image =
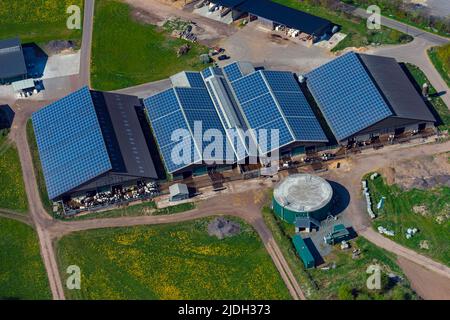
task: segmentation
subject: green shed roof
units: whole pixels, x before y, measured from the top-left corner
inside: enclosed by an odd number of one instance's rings
[[[311,268],[315,266],[315,262],[314,258],[306,244],[300,235],[295,235],[293,238],[293,243],[295,247],[297,252],[302,260],[306,268]]]

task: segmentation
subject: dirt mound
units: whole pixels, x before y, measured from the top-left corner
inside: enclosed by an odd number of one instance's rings
[[[233,221],[231,221],[221,217],[222,218],[217,218],[211,222],[208,226],[208,234],[211,236],[215,236],[220,239],[223,239],[227,237],[231,237],[236,235],[240,233],[241,228],[239,224]]]
[[[395,183],[405,190],[416,189],[430,189],[439,186],[450,186],[450,164],[448,160],[450,153],[445,153],[434,156],[424,156],[408,161],[395,162],[392,167],[384,168],[382,171],[383,176],[385,176],[389,184]]]

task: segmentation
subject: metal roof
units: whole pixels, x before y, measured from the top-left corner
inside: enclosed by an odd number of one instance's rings
[[[22,76],[27,74],[27,70],[21,44],[18,38],[2,40],[0,42],[0,79],[4,79],[13,78],[18,76]]]
[[[35,86],[34,80],[32,79],[24,79],[26,80],[17,81],[12,83],[13,89],[16,92],[26,89],[34,88]]]
[[[211,0],[210,2],[214,3],[215,4],[229,8],[233,8],[237,6],[246,1],[247,0]]]
[[[357,54],[350,52],[306,74],[307,85],[323,114],[335,137],[340,141],[345,139],[372,125],[393,115],[395,115],[360,60]]]
[[[435,122],[436,120],[426,105],[422,97],[417,91],[397,61],[393,58],[362,54],[359,54],[359,56],[374,80],[388,101],[396,116],[401,118],[412,119]]]
[[[309,34],[316,35],[322,34],[324,30],[331,28],[332,24],[330,21],[293,8],[288,7],[268,0],[245,0],[242,4],[238,5],[236,9],[242,12],[248,12],[252,14],[292,28],[297,29]]]
[[[124,174],[131,176],[149,178],[157,178],[158,176],[151,156],[136,112],[136,108],[141,106],[138,97],[114,93],[91,91],[94,104],[113,167],[113,172]]]

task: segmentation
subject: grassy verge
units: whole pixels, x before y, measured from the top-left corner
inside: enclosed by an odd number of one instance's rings
[[[67,220],[85,220],[103,218],[133,217],[138,216],[147,216],[168,215],[175,214],[195,209],[195,203],[187,203],[181,204],[166,208],[157,209],[155,203],[151,201],[139,204],[102,212],[96,212],[71,218],[67,218]]]
[[[7,137],[7,130],[0,130],[0,208],[8,209],[16,211],[20,213],[26,213],[28,209],[28,203],[24,185],[20,159],[16,147]]]
[[[347,37],[338,44],[332,51],[339,51],[349,47],[361,47],[366,46],[372,43],[387,44],[397,44],[412,41],[412,37],[395,30],[384,27],[380,30],[367,30],[366,21],[362,19],[349,14],[334,10],[334,11],[319,5],[308,4],[308,3],[295,0],[273,0],[276,2],[329,20],[341,26],[341,32],[347,34]]]
[[[83,15],[83,0],[18,0],[14,1],[8,0],[0,0],[0,39],[9,38],[19,36],[24,44],[32,42],[38,43],[45,43],[51,40],[81,40],[82,30],[69,30],[66,25],[67,20],[70,15],[66,13],[67,8],[72,5],[78,5],[81,9],[81,19]]]
[[[48,281],[43,263],[41,259],[37,237],[32,228],[19,222],[3,218],[0,218],[0,299],[29,300],[51,299],[50,291]]]
[[[429,57],[436,69],[440,74],[442,78],[446,83],[449,88],[450,86],[450,44],[442,47],[434,47],[428,50]]]
[[[56,246],[60,262],[61,271],[73,264],[80,266],[82,274],[81,290],[65,292],[69,299],[173,299],[177,300],[206,299],[289,299],[289,293],[256,232],[242,221],[238,220],[242,229],[239,235],[221,240],[208,235],[207,226],[211,218],[177,224],[111,229],[104,229],[75,233],[61,239]]]
[[[164,79],[178,72],[185,70],[200,70],[206,67],[199,59],[200,54],[207,53],[208,49],[200,45],[189,43],[191,48],[188,54],[177,58],[177,49],[188,42],[170,37],[170,34],[155,26],[137,22],[132,16],[132,8],[128,5],[117,1],[105,0],[96,2],[96,13],[94,27],[92,61],[92,84],[94,88],[104,90],[113,90],[133,86],[144,83]]]
[[[337,267],[328,270],[314,269],[306,270],[298,257],[291,240],[294,233],[294,227],[282,221],[275,216],[270,209],[266,208],[263,211],[263,216],[266,223],[273,235],[296,278],[309,299],[338,299],[347,300],[358,299],[362,300],[397,299],[413,299],[417,298],[415,294],[411,289],[401,270],[395,263],[396,257],[370,243],[361,237],[351,241],[352,248],[358,248],[362,251],[359,259],[352,259],[352,251],[342,251],[338,248],[334,247],[331,254],[323,259],[329,265],[333,264]],[[366,269],[373,264],[377,264],[381,267],[383,278],[386,279],[388,273],[394,273],[404,279],[396,284],[386,280],[381,290],[367,290],[366,283],[368,276]]]
[[[438,114],[442,121],[442,122],[439,126],[439,130],[446,130],[450,129],[450,111],[442,99],[438,95],[436,90],[431,84],[424,73],[417,66],[410,64],[406,64],[408,70],[416,82],[418,88],[422,87],[425,82],[429,85],[429,101],[437,114]]]
[[[39,155],[37,144],[31,119],[27,123],[26,132],[27,130],[27,138],[33,163],[34,171],[36,178],[40,197],[44,207],[49,214],[52,214],[52,201],[50,200],[47,192],[45,180],[40,160]]]
[[[390,238],[395,241],[420,253],[450,265],[450,253],[448,240],[450,237],[450,221],[448,216],[450,208],[450,187],[439,187],[429,190],[422,190],[414,189],[407,191],[403,191],[398,185],[387,185],[383,177],[379,177],[373,181],[368,178],[369,186],[374,203],[378,202],[382,196],[386,197],[385,206],[383,210],[375,210],[379,216],[374,223],[374,227],[382,226],[395,232],[395,236]],[[406,230],[409,228],[416,228],[420,231],[410,239],[406,239]],[[421,248],[421,243],[423,246],[424,240],[429,249]]]

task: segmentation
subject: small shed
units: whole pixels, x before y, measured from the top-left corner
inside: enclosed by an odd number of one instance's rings
[[[296,235],[293,237],[293,241],[294,247],[295,247],[297,252],[304,264],[307,269],[315,267],[315,260],[311,252],[307,246],[303,239],[300,235]]]
[[[26,80],[22,80],[14,82],[12,84],[14,92],[21,92],[27,90],[31,90],[35,88],[35,84],[33,79],[24,79]]]
[[[183,184],[175,184],[169,187],[170,195],[170,201],[180,201],[185,200],[189,198],[189,191],[187,185]]]
[[[333,245],[349,239],[350,234],[346,227],[342,224],[338,224],[333,227],[333,231],[326,236],[324,238],[325,243],[328,244]]]

